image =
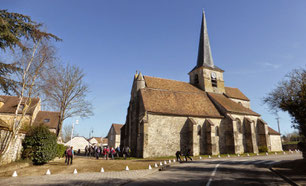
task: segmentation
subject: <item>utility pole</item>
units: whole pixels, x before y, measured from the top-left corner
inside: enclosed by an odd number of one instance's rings
[[[279,120],[280,118],[277,114],[276,121],[277,119],[278,129],[279,134],[280,132],[280,127]]]

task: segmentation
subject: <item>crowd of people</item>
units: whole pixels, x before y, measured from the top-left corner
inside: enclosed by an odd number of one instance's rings
[[[119,146],[115,148],[106,146],[103,147],[99,146],[91,145],[87,145],[85,148],[85,156],[91,157],[95,157],[97,159],[102,158],[107,160],[110,159],[114,160],[116,156],[117,158],[121,157],[124,157],[125,159],[128,157],[130,157],[131,151],[129,147],[123,147],[122,150]]]
[[[104,146],[104,147],[92,145],[87,145],[85,148],[85,156],[88,157],[94,157],[97,159],[102,158],[106,160],[110,159],[114,160],[116,156],[117,158],[122,157],[125,159],[131,155],[131,150],[128,146],[121,149],[119,146],[114,149],[113,147]],[[74,154],[75,154],[72,146],[68,147],[65,152],[65,163],[67,163],[67,165],[71,165],[73,160]],[[185,156],[185,160],[186,162],[189,158],[192,162],[192,157],[191,159],[190,154],[191,150],[186,148],[184,154],[181,153],[181,151],[177,151],[175,155],[178,162],[182,162],[182,160],[180,156]],[[77,153],[80,154],[80,148]]]

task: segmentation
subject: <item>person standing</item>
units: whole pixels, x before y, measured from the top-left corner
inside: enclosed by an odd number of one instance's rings
[[[122,150],[122,155],[125,160],[126,158],[126,147],[123,147]]]
[[[88,146],[86,144],[85,151],[85,156],[87,156],[88,148]]]
[[[185,158],[187,163],[187,158],[189,158],[192,162],[192,157],[191,159],[190,154],[191,150],[188,148],[186,153],[185,154]]]
[[[67,154],[68,158],[67,165],[71,164],[69,165],[71,165],[73,161],[74,151],[73,152],[73,148],[72,145],[69,149],[68,147]]]
[[[106,159],[107,161],[110,154],[110,150],[108,146],[106,148]]]
[[[96,159],[99,159],[100,149],[99,147],[96,147]]]
[[[125,150],[126,150],[126,156],[129,157],[130,157],[130,149],[128,145]]]
[[[64,152],[65,158],[65,165],[67,163],[68,159],[68,154],[67,154],[69,147],[66,147],[65,154]]]
[[[182,161],[180,157],[181,155],[181,151],[177,151],[176,154],[176,156],[177,162],[181,162]]]
[[[120,155],[120,148],[119,145],[116,149],[116,153],[118,159]]]

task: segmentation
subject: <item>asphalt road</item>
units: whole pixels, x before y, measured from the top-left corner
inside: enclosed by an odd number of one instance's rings
[[[151,170],[137,170],[113,172],[93,172],[73,174],[56,174],[40,176],[32,176],[24,177],[20,176],[0,179],[0,185],[10,185],[14,186],[27,185],[25,186],[32,185],[38,186],[43,185],[55,186],[62,185],[68,186],[83,185],[93,186],[108,185],[112,186],[117,185],[125,185],[129,186],[142,185],[152,185],[156,186],[169,185],[173,185],[177,186],[184,185],[192,185],[211,186],[220,185],[224,186],[233,185],[289,185],[284,180],[273,173],[268,168],[269,166],[278,162],[289,160],[301,159],[302,155],[298,152],[293,154],[245,157],[239,157],[208,159],[178,164],[171,164],[171,166],[163,171],[159,171],[155,168]]]
[[[301,154],[291,154],[289,155],[277,155],[245,157],[214,159],[209,159],[198,161],[194,161],[172,166],[164,171],[160,171],[138,179],[134,179],[125,186],[152,185],[156,186],[167,185],[173,185],[177,186],[184,185],[189,185],[214,186],[218,185],[222,186],[229,185],[290,185],[267,168],[271,165],[283,161],[299,159],[302,158]]]

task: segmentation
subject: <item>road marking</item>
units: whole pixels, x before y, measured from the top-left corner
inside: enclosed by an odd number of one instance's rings
[[[210,186],[211,180],[212,182],[212,177],[214,177],[216,173],[218,166],[219,168],[220,163],[216,165],[211,175],[211,177],[207,183],[206,186]]]

